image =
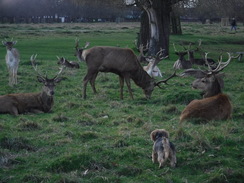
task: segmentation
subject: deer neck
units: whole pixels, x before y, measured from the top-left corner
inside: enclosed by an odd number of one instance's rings
[[[53,96],[51,96],[47,95],[47,93],[43,91],[42,91],[39,96],[39,101],[41,102],[43,109],[43,110],[48,112],[51,108],[53,105]]]
[[[143,89],[147,88],[152,82],[153,80],[148,74],[146,71],[145,72],[141,66],[140,69],[139,69],[131,74],[131,77],[132,79],[135,83],[137,85]]]
[[[204,93],[203,97],[205,98],[214,96],[219,94],[222,93],[220,85],[216,80],[212,85],[211,89],[210,89],[206,92]]]

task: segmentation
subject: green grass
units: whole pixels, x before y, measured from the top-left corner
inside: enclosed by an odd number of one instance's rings
[[[46,182],[70,182],[99,183],[103,182],[150,183],[161,182],[188,183],[221,183],[225,182],[238,183],[244,181],[243,160],[243,145],[244,89],[243,80],[244,61],[233,60],[224,71],[226,75],[224,93],[228,94],[233,104],[233,119],[225,121],[211,121],[207,123],[202,123],[196,120],[187,121],[180,127],[178,122],[180,113],[191,100],[201,98],[198,91],[189,88],[193,78],[173,78],[163,89],[155,88],[151,100],[146,100],[141,89],[132,82],[134,100],[130,99],[129,94],[125,88],[124,100],[119,100],[119,77],[110,73],[100,73],[96,81],[98,94],[94,95],[90,86],[86,89],[88,96],[86,100],[82,100],[82,81],[86,71],[86,66],[84,62],[80,63],[81,68],[77,70],[66,69],[63,75],[66,79],[56,86],[55,102],[52,112],[43,114],[26,114],[15,117],[10,115],[0,115],[0,183],[25,182],[33,183]],[[22,24],[15,25],[1,24],[0,40],[4,38],[18,40],[16,47],[20,50],[21,60],[19,68],[18,85],[12,88],[8,86],[8,76],[4,58],[6,51],[4,47],[0,47],[0,96],[9,93],[34,92],[40,91],[41,86],[36,80],[36,75],[28,60],[32,54],[37,54],[38,68],[49,76],[54,76],[58,71],[56,55],[65,57],[70,60],[77,60],[74,56],[74,41],[77,36],[80,40],[80,47],[87,41],[91,42],[91,46],[100,45],[107,45],[134,48],[133,42],[139,30],[139,23],[107,24]],[[159,67],[166,77],[173,73],[172,66],[177,58],[172,47],[172,42],[176,43],[178,50],[183,49],[177,44],[183,42],[187,44],[202,39],[203,49],[209,53],[216,60],[220,53],[243,51],[244,27],[239,27],[238,32],[234,34],[230,32],[229,27],[219,27],[219,25],[183,24],[183,35],[170,37],[170,58],[159,63]],[[153,164],[151,160],[151,151],[153,143],[150,139],[150,132],[157,128],[166,128],[170,133],[170,137],[177,149],[177,167],[173,169],[168,166],[158,170],[158,164]],[[228,58],[225,53],[224,59]]]

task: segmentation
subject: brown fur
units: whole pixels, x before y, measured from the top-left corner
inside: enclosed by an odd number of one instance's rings
[[[166,162],[169,158],[171,167],[175,167],[176,165],[176,153],[174,145],[169,140],[169,133],[164,129],[157,129],[153,131],[152,131],[150,135],[151,139],[154,143],[152,153],[152,159],[153,163],[158,162],[159,164],[159,168],[161,168]]]
[[[138,86],[142,88],[147,98],[150,98],[152,92],[155,86],[154,80],[144,71],[138,60],[136,56],[132,50],[127,48],[110,47],[102,46],[97,46],[89,49],[84,50],[78,49],[80,53],[77,55],[78,59],[86,61],[87,67],[87,73],[83,80],[83,98],[86,98],[86,91],[87,83],[90,82],[94,93],[96,93],[95,82],[98,72],[111,72],[119,75],[120,81],[120,98],[123,99],[123,91],[124,81],[125,79],[131,98],[133,98],[130,82],[131,78]]]
[[[205,120],[225,120],[231,117],[232,110],[232,106],[230,101],[227,95],[223,94],[221,90],[224,86],[224,82],[222,78],[224,74],[218,73],[230,63],[231,57],[228,52],[229,58],[226,62],[222,63],[222,57],[218,64],[217,69],[213,70],[210,66],[208,71],[199,70],[195,69],[189,69],[185,71],[180,75],[185,76],[193,76],[197,79],[193,81],[192,86],[193,88],[201,90],[204,98],[200,100],[194,100],[188,104],[181,114],[180,118],[180,122],[181,122],[187,119],[194,118],[199,118]]]
[[[194,118],[199,118],[207,120],[225,120],[231,118],[232,108],[231,104],[227,95],[220,93],[219,94],[214,96],[205,98],[200,100],[194,100],[190,102],[187,106],[182,112],[180,118],[180,122],[181,122],[187,119]]]
[[[55,83],[61,82],[61,78],[51,79],[47,79],[47,77],[44,81],[43,78],[38,78],[39,82],[43,82],[44,84],[42,92],[38,93],[29,93],[9,94],[1,96],[0,97],[0,114],[8,113],[9,114],[16,115],[25,113],[30,112],[37,113],[41,112],[45,112],[45,113],[50,111],[52,107],[54,102],[53,98],[54,92]]]

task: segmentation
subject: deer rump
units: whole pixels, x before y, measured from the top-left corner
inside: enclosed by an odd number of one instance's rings
[[[194,100],[190,102],[187,106],[182,112],[180,117],[180,121],[182,121],[186,119],[194,118],[198,118],[206,120],[225,120],[230,118],[231,116],[232,110],[232,106],[227,95],[220,93],[220,94],[210,97],[205,98],[200,100]]]
[[[39,111],[48,112],[51,110],[53,103],[53,98],[50,98],[49,101],[47,101],[43,102],[41,99],[41,93],[21,93],[19,94],[11,94],[0,96],[0,103],[3,105],[0,105],[0,113],[5,114],[3,113],[8,113],[14,115],[26,113],[30,112],[34,112]],[[43,103],[46,103],[50,105],[43,105]]]

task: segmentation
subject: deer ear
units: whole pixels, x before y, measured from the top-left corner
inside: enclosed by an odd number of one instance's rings
[[[55,78],[54,82],[57,83],[61,82],[63,79],[64,78]]]
[[[40,82],[44,83],[45,81],[43,77],[37,76],[37,80]]]

